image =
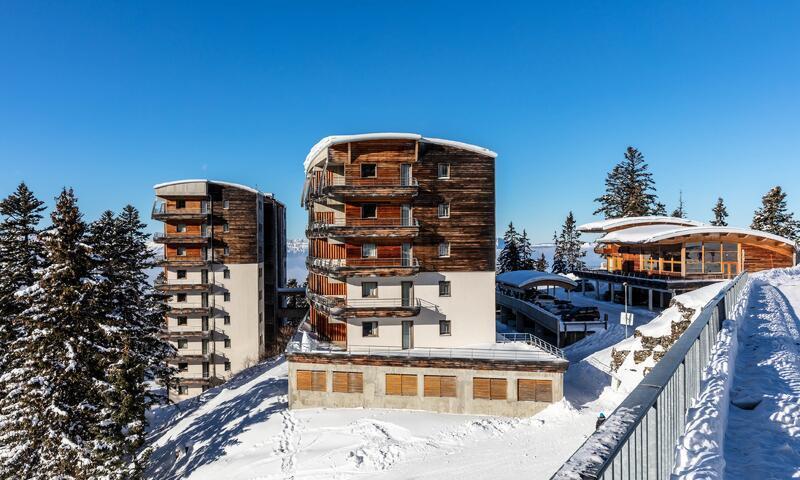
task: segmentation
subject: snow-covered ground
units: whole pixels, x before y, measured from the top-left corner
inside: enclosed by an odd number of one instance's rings
[[[565,398],[534,417],[520,419],[488,416],[454,415],[415,411],[368,409],[329,409],[287,410],[287,367],[283,357],[260,364],[236,376],[231,382],[211,390],[197,398],[153,412],[150,444],[154,448],[149,477],[155,479],[349,479],[353,478],[392,479],[418,478],[422,479],[463,478],[478,479],[549,478],[592,432],[599,412],[611,413],[638,381],[613,389],[605,367],[596,361],[590,363],[587,357],[610,348],[623,339],[624,328],[617,323],[622,307],[573,294],[574,303],[599,306],[610,318],[609,330],[589,337],[565,349],[571,365],[565,376]],[[655,314],[643,309],[634,309],[638,326],[652,320]],[[498,323],[499,331],[508,328]]]

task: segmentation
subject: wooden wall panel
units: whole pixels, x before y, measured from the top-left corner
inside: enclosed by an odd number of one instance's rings
[[[167,258],[180,260],[181,259],[191,260],[202,259],[202,247],[195,245],[185,245],[186,255],[184,256],[178,256],[177,251],[178,245],[170,244],[165,245],[165,250]]]
[[[212,220],[214,240],[214,252],[215,258],[228,264],[249,263],[258,263],[257,194],[240,188],[214,184],[209,184],[209,190],[212,200]],[[230,231],[224,232],[223,226],[227,222]],[[229,255],[224,255],[224,246],[229,247]],[[229,209],[224,209],[224,203],[226,199],[229,203]]]
[[[744,269],[750,272],[755,272],[766,269],[784,267],[791,267],[793,262],[792,256],[787,255],[783,255],[771,250],[758,246],[750,244],[742,244],[742,249],[744,253]]]

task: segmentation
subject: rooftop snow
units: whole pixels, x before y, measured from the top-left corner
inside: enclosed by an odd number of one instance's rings
[[[449,140],[424,137],[418,134],[408,133],[387,132],[385,133],[375,133],[348,135],[337,135],[325,137],[312,147],[307,156],[304,162],[304,168],[307,173],[312,166],[316,164],[320,154],[333,145],[344,143],[374,140],[385,140],[389,139],[410,140],[414,140],[453,147],[471,151],[495,158],[497,154],[491,150],[475,145]]]
[[[567,276],[532,270],[520,270],[507,272],[497,275],[496,282],[518,288],[523,288],[527,286],[535,286],[536,284],[545,285],[551,285],[555,283],[566,284],[570,285],[575,289],[578,284],[573,280]]]
[[[227,186],[242,189],[253,193],[260,194],[271,197],[274,195],[270,193],[261,192],[254,188],[244,185],[230,182],[205,179],[185,179],[183,180],[179,180],[162,183],[154,185],[153,188],[156,189],[163,187],[187,183],[198,183],[202,182]]]
[[[630,217],[610,219],[583,224],[578,227],[579,231],[587,233],[595,233],[606,232],[610,230],[628,226],[632,227],[641,224],[661,224],[672,225],[695,226],[701,226],[706,225],[702,222],[667,216],[642,216],[638,217]]]
[[[633,227],[610,232],[596,241],[600,243],[633,243],[640,244],[653,243],[681,236],[707,234],[728,234],[752,236],[769,239],[778,242],[783,243],[795,248],[795,244],[792,240],[762,231],[732,227],[703,226],[689,227],[677,227],[670,225],[648,225],[644,226]]]

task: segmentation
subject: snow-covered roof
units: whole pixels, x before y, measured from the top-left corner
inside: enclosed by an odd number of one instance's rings
[[[410,133],[387,132],[385,133],[373,133],[349,135],[336,135],[324,137],[311,148],[304,162],[304,168],[306,172],[324,158],[323,154],[331,145],[354,142],[374,140],[413,140],[458,148],[475,152],[495,158],[497,154],[491,150],[478,146],[461,142],[443,139],[424,137],[420,134]]]
[[[552,285],[557,284],[560,286],[568,285],[575,289],[578,285],[575,281],[568,277],[563,275],[544,272],[533,270],[519,270],[507,272],[497,275],[496,282],[504,284],[513,287],[519,288],[532,287],[540,285]]]
[[[156,189],[168,186],[190,183],[208,183],[222,185],[242,189],[253,193],[260,194],[271,197],[274,195],[270,193],[261,192],[254,188],[244,185],[230,182],[205,179],[185,179],[183,180],[179,180],[162,183],[154,185],[153,188]]]
[[[638,217],[629,217],[610,219],[583,224],[578,227],[579,231],[587,233],[594,233],[607,232],[616,229],[644,224],[659,224],[672,225],[695,226],[701,226],[706,225],[702,222],[669,216],[642,216]]]
[[[757,237],[772,240],[795,248],[795,243],[790,239],[769,233],[755,230],[732,227],[706,226],[688,227],[676,227],[668,225],[648,225],[644,226],[634,227],[610,232],[598,239],[598,243],[631,243],[640,244],[653,243],[673,238],[692,235],[706,235],[710,234],[727,235],[740,235]]]

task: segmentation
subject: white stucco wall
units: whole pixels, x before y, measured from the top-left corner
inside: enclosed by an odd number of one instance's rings
[[[401,282],[410,281],[414,283],[414,297],[438,306],[438,311],[423,307],[419,316],[407,318],[348,318],[348,345],[401,346],[402,321],[407,320],[413,321],[414,347],[455,347],[485,343],[493,343],[495,339],[495,323],[494,272],[425,272],[413,277],[370,277],[348,278],[347,283],[347,298],[358,299],[362,296],[361,282],[378,282],[378,298],[401,298]],[[362,326],[363,321],[378,321],[378,337],[362,337]],[[439,281],[451,281],[451,297],[439,297]],[[451,320],[451,335],[439,335],[439,320]]]

